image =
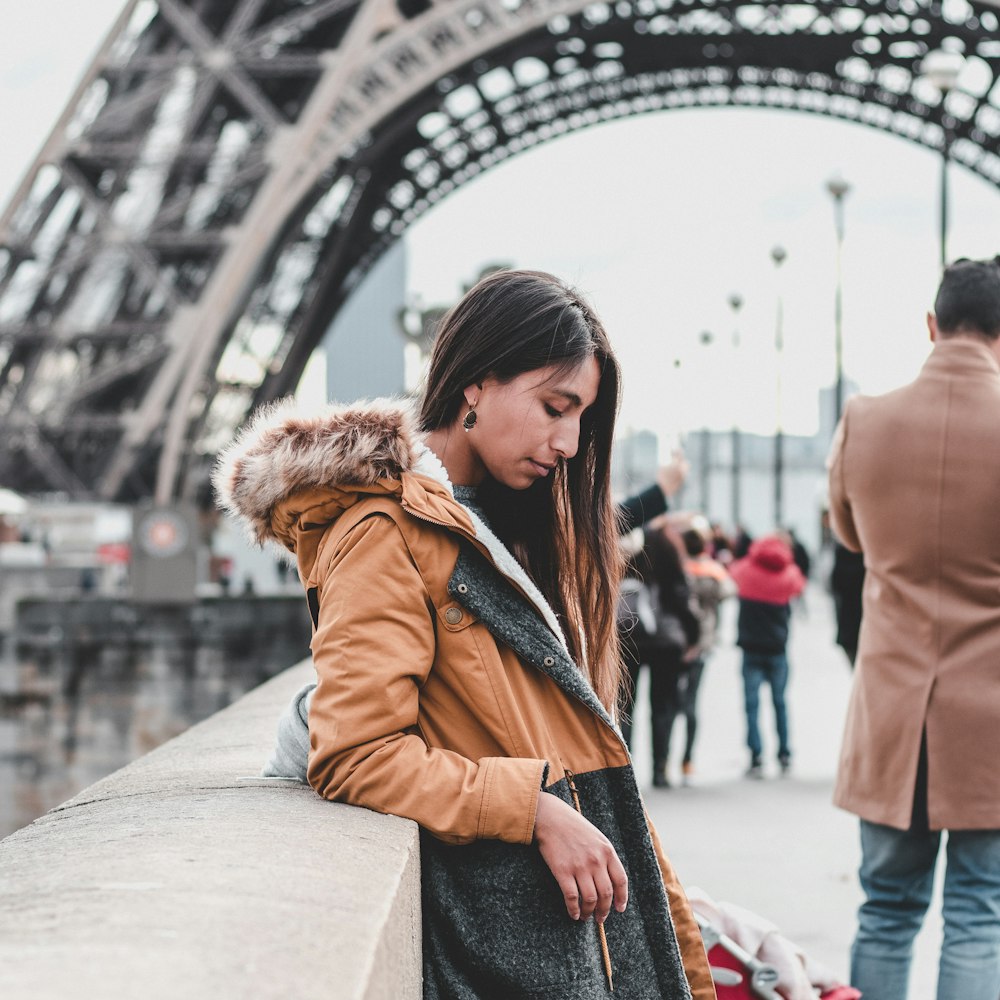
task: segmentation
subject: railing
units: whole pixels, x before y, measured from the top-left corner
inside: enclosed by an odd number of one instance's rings
[[[125,1000],[156,1000],[329,998],[335,1000],[408,1000],[421,997],[419,842],[413,822],[321,800],[311,789],[294,782],[256,777],[271,745],[278,715],[312,670],[308,663],[291,668],[218,714],[102,781],[0,842],[0,995],[6,1000]]]

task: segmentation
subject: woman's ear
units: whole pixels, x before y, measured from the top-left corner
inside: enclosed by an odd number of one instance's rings
[[[483,383],[479,382],[470,384],[463,389],[463,395],[467,404],[471,408],[475,408],[478,402],[481,393],[483,389]]]

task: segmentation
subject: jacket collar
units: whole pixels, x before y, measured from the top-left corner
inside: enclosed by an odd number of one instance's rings
[[[1000,375],[1000,363],[996,355],[984,341],[974,337],[955,336],[940,338],[935,342],[933,350],[924,364],[921,374],[938,375],[957,375],[961,376],[979,374],[996,376]]]
[[[570,656],[560,634],[553,635],[531,611],[525,596],[506,585],[501,573],[471,545],[463,543],[448,588],[452,597],[483,623],[491,634],[513,650],[519,658],[551,677],[559,687],[582,702],[610,726],[614,727],[612,720],[581,671]]]

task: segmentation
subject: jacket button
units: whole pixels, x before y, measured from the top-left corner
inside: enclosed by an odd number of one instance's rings
[[[546,656],[543,661],[543,665],[547,667],[552,667],[555,663],[555,659],[551,656]]]
[[[455,607],[451,607],[446,610],[444,617],[447,623],[453,625],[455,625],[461,622],[463,616],[461,610]]]
[[[463,583],[459,583],[456,589],[460,593],[465,595],[468,591],[468,586]]]

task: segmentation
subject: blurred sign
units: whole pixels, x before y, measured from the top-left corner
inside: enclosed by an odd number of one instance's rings
[[[145,603],[179,603],[194,601],[197,578],[197,546],[198,528],[196,510],[190,505],[178,504],[166,506],[148,504],[139,506],[135,513],[133,541],[131,548],[132,565],[131,574],[133,600]]]

